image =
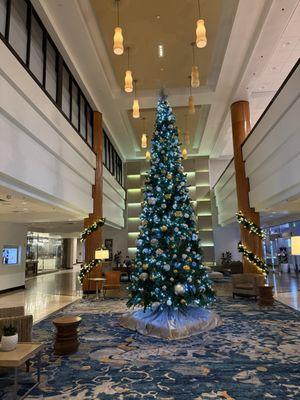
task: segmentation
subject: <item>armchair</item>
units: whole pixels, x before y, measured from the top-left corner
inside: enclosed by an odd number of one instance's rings
[[[263,286],[265,282],[265,280],[264,276],[260,274],[244,273],[242,274],[236,274],[232,275],[233,291],[233,298],[235,298],[235,295],[239,295],[254,296],[256,300],[257,299],[258,293],[258,288],[259,286]]]
[[[18,334],[18,338],[19,342],[29,342],[32,340],[32,336],[33,316],[31,315],[25,315],[24,306],[18,306],[20,307],[0,308],[0,337],[1,339],[4,326],[7,326],[11,325],[16,328]]]

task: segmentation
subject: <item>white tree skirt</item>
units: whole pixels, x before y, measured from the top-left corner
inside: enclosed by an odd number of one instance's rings
[[[176,309],[176,310],[170,307],[159,305],[145,311],[141,310],[134,311],[123,315],[120,320],[120,325],[131,330],[136,331],[144,335],[172,340],[185,338],[211,330],[218,326],[222,325],[222,320],[215,312],[195,306],[189,306],[182,310]]]

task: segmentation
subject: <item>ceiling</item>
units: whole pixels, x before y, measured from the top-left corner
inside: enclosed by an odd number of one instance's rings
[[[68,221],[77,221],[79,218],[63,209],[53,206],[48,203],[40,201],[28,196],[23,195],[22,193],[11,190],[3,186],[0,186],[0,222],[30,223],[37,222],[45,223],[43,222]],[[80,218],[81,222],[82,218]]]
[[[173,107],[173,111],[176,116],[176,124],[181,133],[182,138],[181,141],[189,151],[192,151],[192,146],[195,141],[200,139],[203,133],[210,106],[208,105],[203,105],[201,106],[195,106],[195,114],[188,114],[188,111],[186,107]],[[148,150],[149,148],[149,138],[151,139],[154,126],[156,110],[154,108],[150,109],[143,109],[142,117],[138,119],[132,119],[131,124],[138,143],[140,143],[142,134],[146,133],[148,137]],[[188,133],[190,144],[184,142],[184,137],[186,133]],[[128,110],[128,118],[131,118],[131,110]],[[141,156],[143,156],[145,151],[141,149]]]
[[[125,48],[130,47],[130,66],[133,71],[133,75],[138,81],[137,86],[139,90],[157,90],[162,87],[173,88],[187,87],[192,63],[192,51],[191,42],[195,41],[195,24],[198,17],[198,11],[197,0],[163,0],[120,0],[120,24],[123,30]],[[202,86],[211,85],[216,83],[215,69],[213,63],[216,57],[216,41],[219,40],[222,14],[224,7],[234,10],[235,0],[201,0],[201,13],[206,22],[208,45],[203,49],[195,48],[195,58],[201,75],[200,80]],[[91,0],[100,30],[104,40],[111,64],[119,86],[123,89],[124,73],[127,68],[127,55],[126,50],[122,56],[115,55],[112,50],[112,41],[113,33],[116,22],[116,6],[114,0]],[[222,36],[227,36],[231,26],[222,24]],[[158,45],[163,45],[164,51],[164,57],[160,58],[158,54]]]

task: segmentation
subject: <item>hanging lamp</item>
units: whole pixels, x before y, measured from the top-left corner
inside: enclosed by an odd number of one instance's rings
[[[188,146],[190,143],[190,138],[188,128],[188,115],[185,115],[185,125],[184,140],[185,145]]]
[[[150,151],[146,151],[145,157],[146,159],[146,161],[150,161],[151,160],[151,156]]]
[[[183,159],[187,159],[187,155],[188,155],[186,148],[183,148],[182,151],[182,157]]]
[[[123,37],[122,30],[120,26],[119,19],[119,1],[121,0],[115,0],[117,9],[117,25],[114,30],[113,47],[113,52],[117,55],[122,55],[124,51],[123,40],[124,42]]]
[[[125,92],[130,93],[133,91],[133,83],[132,72],[129,67],[129,59],[130,53],[129,55],[130,50],[128,46],[127,48],[128,60],[127,65],[127,69],[125,73],[125,81],[124,88]]]
[[[193,42],[191,43],[192,49],[192,58],[193,62],[191,74],[191,87],[196,88],[200,86],[199,73],[198,66],[195,65],[195,54],[194,50],[195,46],[195,42]]]
[[[139,102],[137,98],[136,97],[136,86],[137,80],[134,80],[134,99],[133,103],[132,114],[133,118],[138,118],[140,117]]]
[[[141,141],[141,148],[147,148],[147,136],[145,132],[145,122],[146,118],[144,116],[143,118],[143,131],[144,133],[142,134]]]
[[[197,0],[198,4],[198,9],[199,19],[197,20],[196,31],[196,44],[198,48],[203,48],[207,45],[207,41],[205,24],[204,19],[201,19],[200,6],[200,0]]]
[[[188,113],[190,114],[194,114],[195,112],[194,98],[192,94],[191,77],[192,76],[187,77],[189,78],[189,86],[190,94],[188,100]]]

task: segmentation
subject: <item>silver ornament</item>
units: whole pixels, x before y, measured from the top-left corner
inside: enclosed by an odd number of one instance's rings
[[[176,295],[182,295],[185,291],[185,289],[183,285],[181,284],[176,284],[174,288],[174,291]]]

